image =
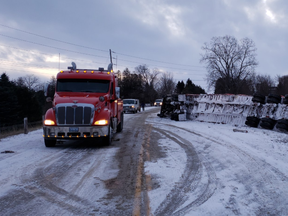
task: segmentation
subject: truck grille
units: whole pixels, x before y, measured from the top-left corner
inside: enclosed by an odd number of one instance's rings
[[[94,107],[91,105],[86,105],[88,104],[83,105],[77,104],[78,105],[72,104],[68,104],[70,105],[64,105],[56,106],[57,125],[91,125],[94,115],[93,117],[94,111],[93,113]]]

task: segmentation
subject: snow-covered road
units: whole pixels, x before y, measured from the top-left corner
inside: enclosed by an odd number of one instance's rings
[[[45,148],[41,130],[31,132],[27,135],[19,135],[0,140],[0,152],[11,151],[15,153],[0,153],[0,207],[1,215],[31,215],[48,214],[55,215],[59,213],[63,215],[108,215],[114,212],[116,216],[121,214],[120,207],[132,209],[121,212],[127,212],[153,215],[288,215],[288,156],[288,139],[287,134],[262,129],[245,127],[237,128],[231,125],[215,124],[194,121],[176,122],[169,119],[156,117],[160,108],[149,108],[147,112],[146,124],[148,126],[143,138],[136,137],[143,132],[132,133],[130,140],[136,139],[134,144],[139,146],[139,152],[135,156],[137,160],[135,175],[130,171],[131,178],[135,178],[135,187],[132,199],[123,196],[122,205],[119,198],[116,202],[113,197],[107,200],[107,194],[115,194],[110,191],[120,187],[118,177],[123,165],[119,160],[119,152],[124,152],[123,157],[132,157],[125,153],[121,145],[126,143],[124,134],[128,136],[133,131],[135,123],[144,113],[130,114],[125,114],[125,123],[123,133],[115,137],[121,141],[115,140],[111,147],[91,147],[74,142],[58,145],[54,148]],[[147,207],[145,213],[136,205],[141,205],[141,199]],[[245,132],[233,131],[235,128]],[[140,186],[142,191],[137,192]]]

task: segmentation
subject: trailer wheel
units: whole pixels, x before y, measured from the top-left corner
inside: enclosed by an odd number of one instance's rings
[[[288,104],[288,98],[285,97],[283,100],[283,104]]]
[[[124,117],[122,112],[121,114],[120,121],[121,121],[117,126],[117,132],[121,132],[123,129],[124,121]]]
[[[258,123],[247,121],[245,121],[245,123],[246,125],[252,127],[256,127],[254,128],[258,127]]]
[[[262,118],[260,124],[261,127],[265,129],[273,129],[276,123],[276,121],[270,118]]]
[[[288,94],[286,94],[284,99],[283,100],[283,104],[288,104]]]
[[[288,131],[288,120],[286,119],[281,119],[277,121],[276,126],[277,129]]]
[[[277,129],[288,131],[288,126],[285,124],[281,123],[277,123],[276,126]]]
[[[254,127],[258,127],[258,125],[260,121],[260,119],[256,117],[252,116],[248,116],[246,119],[245,123],[247,126]]]
[[[271,98],[267,98],[267,103],[273,103],[277,104],[281,102],[277,99],[272,97]]]
[[[267,98],[267,103],[276,103],[277,104],[281,102],[281,96],[276,94],[269,94]]]
[[[283,124],[287,126],[288,128],[288,119],[281,119],[277,121],[277,124]]]
[[[47,147],[55,147],[56,143],[56,139],[54,139],[50,140],[52,139],[47,140],[49,139],[44,139],[45,145]]]
[[[265,96],[261,94],[257,93],[256,92],[253,96],[252,101],[255,102],[263,104],[265,104]]]

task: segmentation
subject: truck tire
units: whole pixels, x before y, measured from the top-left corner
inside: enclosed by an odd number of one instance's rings
[[[256,92],[253,96],[252,101],[253,102],[264,104],[265,104],[265,96],[261,94],[257,93]]]
[[[124,117],[122,112],[121,114],[120,121],[121,121],[117,126],[117,132],[121,132],[123,129],[124,121]]]
[[[103,138],[104,144],[106,146],[110,146],[112,142],[112,139],[111,128],[109,125],[108,134],[107,136]]]
[[[56,143],[56,139],[54,139],[50,140],[52,139],[47,140],[49,139],[44,139],[45,145],[47,147],[55,147]]]
[[[283,104],[288,104],[288,98],[285,97],[283,100]]]
[[[288,104],[288,94],[286,94],[284,99],[283,100],[283,104]]]
[[[283,131],[283,130],[288,131],[288,119],[282,119],[278,120],[275,127],[280,130]]]
[[[256,117],[252,116],[248,116],[246,119],[245,123],[246,125],[252,127],[256,127],[254,128],[258,127],[258,125],[260,121],[260,119]]]
[[[273,98],[267,98],[267,103],[273,103],[278,104],[279,102],[277,99]]]
[[[288,128],[288,119],[279,119],[277,122],[277,124],[283,124],[287,126]]]
[[[288,131],[288,126],[286,124],[280,123],[279,122],[276,124],[276,128],[282,131],[283,130]]]
[[[281,96],[276,94],[269,94],[267,98],[267,103],[276,103],[277,104],[281,102]]]
[[[270,118],[262,118],[260,124],[261,127],[265,129],[273,129],[276,123],[276,121]]]

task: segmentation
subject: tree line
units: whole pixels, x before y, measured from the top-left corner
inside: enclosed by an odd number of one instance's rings
[[[122,73],[118,71],[119,82],[121,98],[132,98],[139,99],[143,103],[153,104],[157,98],[162,98],[168,94],[196,94],[205,93],[205,90],[199,86],[195,84],[188,78],[185,84],[183,81],[176,83],[172,74],[167,72],[162,73],[157,69],[150,70],[147,65],[138,65],[132,73],[127,67]]]
[[[6,73],[3,73],[0,78],[0,127],[7,126],[23,123],[23,119],[28,116],[28,120],[32,122],[42,120],[43,108],[45,104],[44,90],[39,90],[37,91],[33,89],[33,85],[29,85],[34,83],[30,81],[28,86],[25,82],[23,78],[17,80],[20,82],[10,80]]]
[[[10,80],[7,74],[3,73],[0,78],[0,127],[14,125],[23,123],[23,118],[28,117],[29,122],[40,121],[42,120],[42,115],[44,115],[47,109],[51,107],[51,103],[47,103],[44,93],[44,86],[49,84],[48,95],[53,97],[55,90],[56,82],[56,78],[53,76],[46,84],[40,83],[39,78],[33,75],[28,75],[14,80]],[[161,98],[167,94],[180,93],[205,93],[205,90],[194,84],[189,78],[185,84],[183,81],[176,83],[171,73],[166,72],[162,73],[156,69],[150,70],[147,65],[138,65],[132,73],[127,67],[122,73],[119,71],[115,73],[119,77],[120,94],[122,99],[129,98],[139,99],[143,103],[153,104],[157,98]]]

